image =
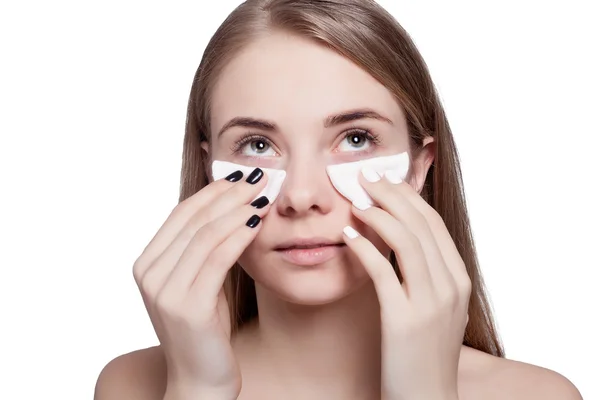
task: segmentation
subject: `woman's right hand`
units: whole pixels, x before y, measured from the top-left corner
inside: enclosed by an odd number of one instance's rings
[[[268,211],[270,205],[258,200],[249,204],[265,186],[267,177],[258,167],[246,179],[239,170],[226,178],[211,183],[192,196],[178,204],[136,261],[133,268],[134,276],[142,295],[145,305],[164,352],[167,366],[167,397],[178,393],[174,397],[193,395],[205,396],[209,394],[224,398],[237,398],[241,388],[241,374],[230,343],[231,331],[228,306],[224,293],[223,286],[227,273],[260,230],[260,220]]]

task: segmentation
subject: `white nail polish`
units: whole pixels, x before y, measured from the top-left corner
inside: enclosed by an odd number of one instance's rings
[[[398,184],[402,182],[403,180],[401,176],[399,171],[395,170],[388,170],[386,171],[385,171],[384,175],[387,180],[393,184]]]
[[[353,206],[363,211],[367,209],[372,206],[368,203],[363,201],[359,201],[357,200],[352,202]]]
[[[363,167],[361,171],[366,180],[370,182],[376,182],[380,180],[381,178],[379,174],[373,169],[371,167],[365,166],[367,167]]]
[[[346,226],[343,230],[344,234],[351,239],[354,239],[359,236],[358,232],[356,230],[349,226]]]

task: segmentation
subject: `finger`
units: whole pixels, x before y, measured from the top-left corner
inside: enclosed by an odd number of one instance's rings
[[[439,213],[420,196],[411,186],[406,183],[400,183],[397,188],[404,198],[417,210],[423,215],[437,243],[441,253],[445,261],[446,267],[459,288],[467,286],[467,290],[470,286],[470,280],[463,260],[447,228],[445,223]]]
[[[266,184],[266,176],[254,185],[243,182],[235,185],[217,197],[209,204],[195,213],[184,225],[173,240],[147,269],[141,280],[147,282],[144,284],[146,292],[150,291],[152,293],[162,287],[166,279],[170,274],[175,265],[190,242],[200,228],[224,215],[232,212],[253,199]],[[162,239],[167,240],[170,236],[165,235]]]
[[[143,279],[143,285],[144,293],[149,294],[156,293],[163,288],[173,271],[180,262],[182,257],[190,257],[200,264],[195,267],[199,269],[208,256],[208,254],[236,228],[242,226],[254,212],[262,218],[268,211],[271,206],[267,204],[264,208],[258,209],[251,205],[247,205],[229,210],[223,210],[222,216],[210,221],[197,221],[193,224],[188,224],[184,231],[180,232],[175,239],[156,260],[146,273]],[[187,287],[180,289],[187,291],[192,281],[188,276]],[[191,251],[190,246],[197,251]]]
[[[437,239],[431,229],[429,222],[419,209],[405,196],[411,185],[402,182],[395,184],[386,179],[382,179],[374,183],[362,178],[365,188],[377,204],[405,226],[409,230],[414,234],[419,241],[426,259],[426,267],[429,271],[434,290],[439,295],[445,297],[447,293],[455,291],[456,284],[447,266]],[[362,210],[356,210],[359,214]]]
[[[210,255],[198,274],[192,286],[190,294],[199,304],[201,299],[203,307],[206,306],[210,310],[216,309],[218,300],[218,296],[224,284],[228,272],[241,256],[243,252],[259,233],[262,226],[262,219],[254,220],[255,225],[251,226],[245,225],[240,229],[237,230],[217,247]]]
[[[269,206],[260,209],[247,205],[243,207],[219,218],[202,227],[189,243],[176,264],[161,290],[161,294],[166,293],[169,295],[178,293],[182,296],[187,295],[193,283],[213,253],[225,242],[239,230],[248,230],[247,224],[254,215],[260,218],[264,217],[268,212]],[[257,233],[257,229],[250,229],[250,233]]]
[[[353,212],[355,216],[374,230],[387,244],[395,253],[397,258],[400,270],[404,280],[403,285],[405,287],[408,298],[423,300],[431,299],[433,292],[432,280],[430,272],[427,266],[427,261],[420,242],[416,236],[401,222],[394,218],[386,211],[376,207],[372,207],[364,211],[353,208]]]
[[[239,196],[239,192],[245,189],[247,194],[243,199],[247,199],[250,196],[255,195],[264,187],[266,179],[261,179],[256,185],[249,185],[245,183],[241,171],[236,171],[227,177],[210,183],[198,192],[176,205],[166,220],[143,251],[134,264],[134,275],[138,284],[143,278],[143,277],[154,262],[174,240],[181,231],[187,228],[189,234],[189,238],[191,238],[199,226],[189,223],[192,218],[231,190],[236,189],[232,194],[232,198]]]
[[[407,306],[407,296],[394,271],[388,260],[384,257],[374,245],[363,236],[358,233],[354,228],[348,226],[343,229],[343,239],[348,247],[356,256],[364,267],[373,282],[380,305],[382,316],[392,316],[397,312],[399,308]]]
[[[205,207],[202,211],[195,214],[184,228],[190,227],[189,232],[195,233],[198,227],[203,225],[237,209],[242,205],[250,203],[267,184],[268,176],[259,168],[254,169],[260,176],[259,180],[252,184],[245,182],[241,182],[219,196],[211,203]],[[249,175],[249,178],[253,176],[254,172]]]

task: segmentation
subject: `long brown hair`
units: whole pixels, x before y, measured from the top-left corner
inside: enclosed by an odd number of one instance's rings
[[[210,156],[202,152],[201,142],[210,142],[210,101],[212,89],[224,66],[244,46],[259,35],[275,31],[282,31],[306,37],[339,53],[369,73],[386,87],[395,97],[406,115],[412,152],[422,147],[424,137],[432,136],[435,140],[435,159],[428,172],[421,195],[442,217],[463,259],[472,283],[472,292],[469,304],[469,319],[463,343],[468,346],[501,357],[505,354],[497,332],[478,263],[467,210],[457,149],[445,113],[425,62],[410,37],[394,18],[372,0],[248,0],[236,8],[226,19],[209,42],[193,81],[188,106],[181,175],[180,202],[202,189],[208,183],[207,168]],[[228,274],[225,287],[230,309],[232,333],[237,332],[243,325],[257,316],[256,294],[253,281],[237,263]],[[398,266],[392,253],[391,261],[400,279]]]

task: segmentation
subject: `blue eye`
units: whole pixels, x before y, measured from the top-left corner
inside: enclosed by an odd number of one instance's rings
[[[369,132],[365,130],[356,129],[346,133],[344,140],[340,143],[341,151],[366,151],[374,145],[378,144],[379,142],[378,138],[373,135]],[[343,145],[347,145],[348,146],[344,149]]]
[[[256,134],[248,134],[237,140],[231,147],[232,153],[248,157],[265,157],[277,155],[272,142],[264,136]],[[340,152],[361,153],[371,151],[373,146],[380,143],[379,137],[364,129],[353,129],[346,132],[343,139],[338,146]]]
[[[244,136],[235,142],[232,147],[232,152],[236,154],[240,154],[246,156],[271,156],[276,154],[272,148],[272,144],[268,139],[263,136],[259,135],[252,134]]]
[[[261,154],[265,153],[268,149],[270,145],[265,141],[263,140],[252,140],[245,145],[251,149],[249,150],[251,150],[260,154]]]

